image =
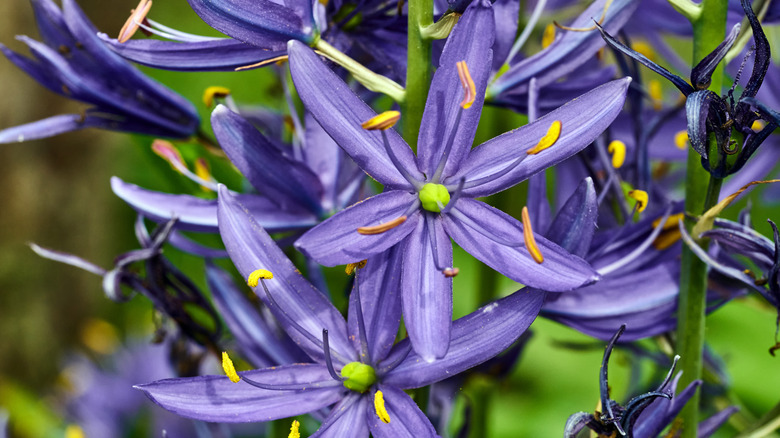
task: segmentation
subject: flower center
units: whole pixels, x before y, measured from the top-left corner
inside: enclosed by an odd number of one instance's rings
[[[422,207],[425,210],[437,213],[450,202],[450,195],[447,189],[444,185],[432,183],[426,183],[418,193],[419,199],[421,201]]]
[[[377,381],[375,369],[369,365],[359,362],[352,362],[347,364],[342,368],[341,373],[342,376],[347,379],[342,383],[345,387],[356,392],[363,393],[368,390],[370,386],[374,384]]]

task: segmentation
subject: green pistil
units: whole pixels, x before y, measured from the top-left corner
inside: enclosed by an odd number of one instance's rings
[[[432,183],[426,183],[418,193],[423,209],[433,212],[441,212],[441,208],[447,205],[450,200],[450,194],[444,185]]]
[[[374,369],[369,365],[359,362],[351,362],[344,366],[341,371],[341,375],[348,379],[342,383],[348,389],[361,393],[366,392],[376,381],[376,374]]]

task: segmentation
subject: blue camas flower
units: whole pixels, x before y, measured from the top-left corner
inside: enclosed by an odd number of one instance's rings
[[[6,129],[0,131],[0,143],[9,143],[48,137],[66,132],[92,127],[167,137],[184,138],[195,133],[199,125],[199,118],[195,109],[187,100],[144,75],[107,47],[96,34],[96,30],[73,0],[63,0],[62,12],[51,0],[34,0],[32,2],[43,43],[24,36],[17,37],[27,45],[34,58],[25,57],[0,44],[0,49],[7,58],[46,88],[60,95],[92,105],[81,114],[59,115],[36,122]]]
[[[377,116],[308,47],[293,41],[289,47],[292,76],[304,104],[324,128],[367,174],[385,186],[385,192],[347,208],[303,235],[295,244],[301,251],[322,264],[331,266],[359,261],[398,245],[402,246],[405,324],[416,351],[429,361],[447,353],[452,311],[452,279],[458,270],[452,266],[451,238],[473,256],[515,281],[549,291],[569,290],[599,279],[587,263],[532,232],[530,220],[520,221],[474,198],[487,196],[512,186],[580,151],[608,126],[621,109],[630,79],[613,81],[586,94],[526,126],[506,133],[471,150],[491,66],[494,20],[490,2],[478,0],[465,12],[447,42],[431,85],[419,135],[417,157],[391,126],[398,113]],[[462,100],[461,85],[466,93]]]
[[[228,357],[222,361],[228,376],[208,376],[165,380],[138,386],[157,404],[180,415],[212,422],[248,422],[273,420],[328,409],[329,413],[316,436],[385,437],[432,437],[437,435],[431,423],[403,390],[421,387],[445,379],[485,361],[498,354],[510,345],[528,328],[541,306],[543,294],[520,292],[490,304],[454,322],[452,345],[448,354],[435,363],[429,363],[413,352],[408,339],[394,343],[401,317],[400,289],[401,285],[400,248],[370,257],[362,268],[352,265],[356,275],[346,321],[323,294],[306,281],[266,233],[227,190],[221,187],[219,195],[219,225],[223,239],[235,265],[271,311],[289,336],[311,358],[309,362],[236,373]]]

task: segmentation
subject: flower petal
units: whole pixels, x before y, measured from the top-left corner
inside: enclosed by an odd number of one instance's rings
[[[444,168],[444,176],[454,173],[471,148],[484,101],[484,94],[491,68],[492,52],[491,48],[494,39],[495,25],[491,3],[486,0],[479,0],[472,3],[459,20],[447,41],[440,59],[439,66],[433,77],[421,123],[418,141],[418,167],[430,178],[436,171],[449,138],[454,135],[451,151]],[[476,88],[476,97],[470,109],[462,109],[459,103],[464,98],[456,63],[465,61]],[[460,119],[456,116],[461,113]]]
[[[238,373],[242,377],[270,384],[299,384],[306,389],[281,391],[260,389],[245,382],[232,383],[226,376],[203,376],[188,378],[167,379],[147,384],[136,386],[158,405],[181,416],[209,422],[226,422],[230,423],[267,421],[311,412],[325,407],[339,401],[347,390],[340,383],[336,386],[325,365],[309,364],[297,364]]]
[[[566,202],[556,215],[545,237],[576,256],[583,257],[588,253],[595,229],[598,216],[598,206],[596,194],[592,179],[589,177],[582,181],[575,192]]]
[[[291,73],[297,90],[306,107],[328,133],[361,168],[373,178],[389,188],[409,188],[410,184],[397,169],[387,154],[381,135],[377,132],[364,130],[360,125],[377,114],[352,92],[346,84],[327,67],[311,49],[296,41],[291,41],[288,48]],[[424,179],[422,174],[418,171],[412,151],[394,129],[387,129],[386,133],[391,149],[405,170],[420,181]]]
[[[741,24],[737,23],[732,28],[730,32],[722,42],[710,53],[701,60],[693,69],[691,73],[691,81],[695,88],[700,90],[708,88],[711,82],[711,76],[717,66],[723,59],[736,41],[740,31]]]
[[[535,235],[535,240],[545,260],[540,264],[535,261],[522,241],[523,225],[512,217],[480,201],[469,199],[459,199],[454,209],[482,230],[477,230],[451,214],[444,215],[444,226],[448,235],[465,250],[472,255],[508,277],[527,286],[555,292],[570,290],[596,281],[599,277],[595,270],[581,258],[568,253],[564,249],[540,236]],[[517,246],[510,246],[499,243],[495,240],[502,240]],[[495,238],[486,237],[486,232]]]
[[[405,222],[389,230],[379,234],[366,235],[358,232],[357,228],[377,225],[399,218],[417,201],[417,195],[399,190],[392,190],[361,201],[338,213],[307,232],[296,241],[295,245],[300,251],[322,264],[332,266],[360,261],[394,246],[412,232],[416,224],[422,218],[418,209],[409,215]]]
[[[243,277],[248,278],[251,273],[258,269],[267,269],[273,273],[274,279],[264,281],[279,308],[270,303],[262,286],[258,285],[255,289],[259,296],[274,314],[290,336],[309,356],[318,361],[324,361],[324,353],[320,342],[314,342],[310,339],[321,339],[323,328],[328,330],[331,349],[341,356],[342,360],[334,357],[337,362],[356,360],[356,354],[347,337],[346,323],[340,313],[330,302],[324,294],[313,287],[300,273],[265,231],[238,201],[224,186],[220,186],[218,216],[220,232],[222,239],[233,262]],[[304,329],[308,336],[299,332],[297,327]]]
[[[421,387],[450,377],[484,362],[502,352],[521,336],[537,316],[545,295],[544,292],[520,290],[507,297],[501,299],[487,305],[468,315],[453,322],[450,348],[444,357],[432,363],[428,363],[413,351],[405,358],[401,364],[386,375],[382,383],[404,389]],[[403,348],[408,341],[404,340],[397,348]]]
[[[626,78],[607,83],[587,93],[529,124],[488,141],[472,150],[458,172],[446,181],[451,184],[465,177],[467,182],[493,175],[503,170],[535,146],[547,132],[553,121],[560,120],[562,127],[560,136],[553,146],[535,155],[530,155],[512,170],[491,182],[463,190],[464,196],[475,197],[485,196],[501,191],[522,181],[530,176],[567,158],[587,146],[609,126],[622,109],[630,79]]]
[[[353,392],[350,392],[337,404],[333,407],[329,415],[323,422],[319,430],[309,438],[340,438],[342,437],[369,438],[369,430],[368,425],[364,419],[365,412],[370,404],[370,400],[365,395]]]
[[[385,407],[390,418],[390,423],[385,423],[379,419],[372,406],[366,410],[366,420],[370,428],[373,438],[402,438],[407,437],[411,438],[434,437],[438,436],[431,422],[412,399],[403,391],[392,386],[379,384],[378,389],[382,391],[385,403]]]

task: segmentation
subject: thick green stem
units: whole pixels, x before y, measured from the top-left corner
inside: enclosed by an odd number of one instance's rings
[[[423,29],[433,24],[433,0],[410,0],[408,4],[408,48],[406,86],[406,95],[403,116],[403,136],[412,149],[416,150],[417,141],[422,117],[426,102],[431,79],[432,63],[431,40],[422,35]]]
[[[683,388],[693,381],[702,378],[702,353],[704,342],[707,280],[707,266],[696,257],[685,245],[682,253],[678,315],[678,353],[681,357],[681,369],[683,373],[679,386]],[[700,7],[700,13],[690,17],[694,32],[693,64],[697,63],[715,48],[725,37],[726,26],[727,0],[703,0]],[[702,168],[699,155],[689,149],[687,163],[685,205],[686,212],[700,214],[716,204],[722,180],[713,178]],[[692,399],[688,402],[680,415],[683,421],[682,438],[696,438],[698,431],[700,393],[697,391]],[[723,68],[722,64],[713,73],[710,89],[720,95],[723,80]],[[688,221],[685,225],[690,229],[693,224]]]

